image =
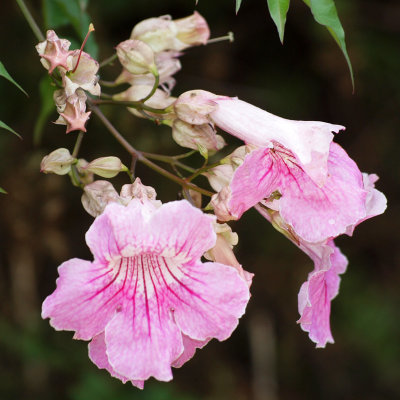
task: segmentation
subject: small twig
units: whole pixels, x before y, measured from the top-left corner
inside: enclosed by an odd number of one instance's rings
[[[200,175],[204,172],[208,172],[207,171],[220,165],[221,165],[220,161],[217,162],[212,164],[209,164],[200,168],[194,173],[189,177],[186,179],[189,181],[191,181]]]
[[[144,103],[153,96],[157,89],[159,85],[159,75],[157,71],[157,74],[153,74],[155,78],[155,81],[153,87],[151,91],[147,96],[140,100],[141,103]]]
[[[177,160],[180,158],[184,158],[183,157],[177,156],[169,156],[151,153],[143,152],[141,153],[146,157],[150,159],[156,160],[167,163],[173,165],[175,165],[189,172],[194,173],[197,171],[194,168],[190,167],[183,163]]]
[[[16,0],[16,1],[22,12],[27,22],[31,28],[37,39],[41,42],[45,40],[45,37],[41,30],[37,24],[31,13],[27,7],[24,1],[25,0]]]
[[[165,114],[169,112],[170,112],[170,107],[168,107],[164,109],[158,109],[150,107],[144,104],[140,101],[121,101],[109,99],[101,99],[99,100],[92,100],[92,103],[96,105],[101,105],[105,104],[114,105],[119,105],[133,108],[150,112],[157,114]]]
[[[112,63],[113,61],[117,59],[117,54],[115,54],[107,58],[101,62],[100,61],[99,68],[101,68],[107,65]]]
[[[79,131],[74,147],[72,155],[73,158],[77,158],[78,153],[82,142],[83,136],[84,138],[84,133],[83,131]]]

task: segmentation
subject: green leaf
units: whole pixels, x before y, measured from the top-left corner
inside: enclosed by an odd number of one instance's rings
[[[27,92],[12,78],[5,68],[3,63],[0,60],[0,76],[1,76],[8,80],[12,83],[27,96],[28,96]]]
[[[10,127],[4,123],[5,122],[0,121],[0,128],[4,129],[14,134],[20,138],[21,139],[22,139],[21,135],[20,135]]]
[[[309,6],[316,22],[326,27],[336,42],[339,46],[346,60],[349,70],[351,78],[352,85],[354,91],[354,78],[353,71],[350,59],[347,52],[345,40],[345,35],[344,30],[338,16],[334,0],[303,0],[306,5]]]
[[[242,2],[242,0],[236,0],[236,12],[237,14],[239,10]]]
[[[4,189],[0,187],[0,193],[4,194],[8,194]]]
[[[274,22],[277,27],[281,43],[283,44],[285,25],[286,21],[286,17],[289,7],[290,0],[267,0],[270,14]]]
[[[37,119],[35,124],[33,136],[33,141],[35,145],[39,145],[43,134],[44,126],[49,120],[50,115],[55,111],[55,107],[53,99],[54,87],[51,83],[49,76],[44,76],[41,80],[39,84],[39,91],[41,102],[41,108]]]

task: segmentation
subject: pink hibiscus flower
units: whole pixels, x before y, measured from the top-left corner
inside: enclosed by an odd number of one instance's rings
[[[94,256],[94,262],[77,259],[72,259],[60,265],[56,291],[44,300],[42,314],[43,318],[50,318],[50,324],[57,330],[73,330],[75,339],[90,340],[89,356],[98,367],[107,369],[113,376],[142,388],[145,380],[152,376],[159,380],[168,381],[172,379],[171,366],[179,367],[192,357],[196,349],[202,347],[211,339],[225,340],[230,336],[244,312],[249,298],[248,286],[235,268],[215,262],[202,263],[200,259],[204,253],[215,245],[216,237],[213,227],[214,218],[193,207],[186,201],[176,201],[159,206],[153,202],[135,198],[126,206],[115,203],[108,204],[102,214],[96,218],[86,235],[86,241]]]

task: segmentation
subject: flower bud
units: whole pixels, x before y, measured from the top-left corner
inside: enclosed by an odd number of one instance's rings
[[[134,27],[131,35],[131,39],[137,39],[147,43],[156,53],[166,50],[175,50],[180,51],[195,45],[206,44],[210,34],[209,28],[204,18],[196,11],[193,15],[177,20],[171,20],[171,16],[167,15],[156,18],[147,19],[139,23]]]
[[[150,186],[143,185],[140,178],[136,178],[132,184],[126,184],[122,186],[120,194],[120,200],[123,204],[127,205],[133,198],[139,199],[143,203],[150,201],[153,205],[157,207],[161,206],[162,202],[156,199],[156,192],[154,188]]]
[[[163,51],[155,54],[155,60],[156,66],[159,76],[159,84],[163,86],[163,88],[167,87],[169,91],[171,91],[176,81],[171,77],[181,69],[181,64],[178,58],[181,54],[181,53],[174,51]],[[155,77],[152,73],[139,74],[139,75],[130,73],[125,67],[115,81],[117,84],[124,83],[128,83],[131,85],[145,85],[153,87],[155,83]]]
[[[174,22],[177,28],[177,33],[176,37],[185,47],[203,44],[206,44],[208,40],[210,35],[210,31],[208,25],[206,21],[198,12],[194,12],[194,14],[184,18],[176,20]]]
[[[41,172],[48,173],[54,173],[59,175],[63,175],[68,174],[71,169],[71,165],[77,160],[72,157],[68,149],[63,148],[59,148],[48,155],[44,157],[41,163]]]
[[[192,203],[195,207],[200,208],[202,207],[202,194],[197,191],[190,189],[189,188],[188,192],[192,201]]]
[[[233,219],[237,219],[230,213],[229,208],[229,202],[231,198],[231,191],[229,186],[225,186],[219,193],[213,195],[210,202],[214,210],[215,215],[217,216],[218,220],[223,221],[228,221]]]
[[[196,150],[200,147],[203,147],[208,150],[218,151],[226,145],[225,140],[219,135],[217,135],[212,125],[210,124],[195,125],[189,124],[177,118],[173,123],[172,132],[173,139],[181,146]]]
[[[80,159],[79,158],[76,164],[76,168],[79,175],[80,180],[83,185],[87,185],[91,184],[94,180],[94,173],[90,172],[85,169],[89,163],[84,159]]]
[[[85,167],[83,169],[105,178],[111,178],[116,176],[119,172],[128,170],[126,166],[122,164],[121,160],[117,157],[113,156],[109,156],[107,157],[103,157],[96,159],[91,162]]]
[[[213,168],[202,174],[207,177],[212,188],[218,192],[222,190],[222,188],[230,184],[235,170],[242,164],[246,155],[250,153],[255,147],[250,145],[245,145],[239,147],[232,153],[221,160],[221,165]]]
[[[120,43],[116,48],[119,60],[123,66],[126,70],[133,74],[144,74],[150,72],[154,74],[158,71],[157,70],[155,63],[154,53],[151,47],[145,43],[139,40],[134,40],[130,39]]]
[[[221,191],[224,187],[229,185],[232,179],[233,175],[233,170],[231,165],[227,164],[223,164],[213,168],[202,174],[207,177],[211,187],[217,192]]]
[[[107,204],[111,202],[121,202],[118,194],[111,183],[107,181],[99,180],[83,187],[84,192],[81,198],[82,204],[84,208],[88,213],[94,217],[99,216],[104,210]]]
[[[128,89],[120,93],[113,96],[113,99],[117,100],[128,101],[139,101],[147,96],[152,90],[152,86],[142,85],[138,85],[136,86],[132,86]],[[164,109],[170,106],[175,102],[176,98],[168,95],[167,93],[160,89],[156,89],[156,90],[152,97],[147,100],[144,104],[150,107],[158,109]],[[128,111],[137,116],[143,118],[144,116],[137,110],[133,108],[128,108]],[[164,119],[175,119],[175,113],[162,114]],[[151,116],[159,116],[159,114],[155,114],[150,112],[146,112]]]
[[[176,26],[169,15],[147,19],[140,22],[133,28],[130,38],[140,40],[148,44],[153,50],[156,53],[166,50],[175,49],[174,46],[175,39],[177,32]]]
[[[217,105],[212,99],[219,97],[207,91],[199,90],[193,90],[184,93],[178,98],[174,105],[175,111],[179,119],[180,119],[188,123],[197,125],[206,124],[210,122],[209,114],[217,109]]]
[[[238,235],[232,231],[230,225],[225,224],[214,223],[214,229],[217,235],[216,243],[215,246],[204,254],[205,258],[212,261],[231,266],[236,269],[241,277],[248,285],[250,288],[254,274],[248,272],[244,270],[241,265],[238,261],[233,251],[233,246],[238,243]]]

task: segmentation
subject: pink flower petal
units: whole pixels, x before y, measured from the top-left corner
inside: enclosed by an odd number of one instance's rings
[[[366,192],[363,188],[361,173],[355,163],[339,145],[332,143],[328,164],[328,177],[324,186],[320,188],[299,168],[288,168],[286,175],[282,177],[281,191],[282,197],[279,201],[279,206],[282,217],[288,224],[292,226],[297,235],[309,242],[318,242],[323,241],[330,237],[335,237],[346,232],[347,226],[353,224],[365,215],[365,204]]]
[[[77,339],[89,340],[104,330],[108,322],[113,316],[122,303],[122,289],[128,272],[126,263],[117,260],[107,265],[76,259],[71,259],[60,266],[58,270],[59,274],[57,281],[57,287],[54,293],[45,299],[42,309],[42,318],[50,318],[50,324],[57,330],[72,330],[76,332],[74,336]]]
[[[381,214],[386,210],[387,204],[387,200],[384,194],[376,189],[375,188],[375,182],[380,178],[375,174],[371,174],[363,173],[363,180],[364,188],[367,192],[366,201],[366,209],[365,216],[361,218],[357,222],[353,224],[348,227],[346,233],[351,236],[356,226],[362,222],[368,219]]]
[[[348,263],[346,258],[334,244],[332,240],[325,244],[303,244],[302,248],[306,247],[306,252],[312,252],[315,264],[315,269],[309,276],[308,281],[302,285],[298,296],[299,310],[301,317],[298,321],[304,331],[309,332],[310,339],[317,344],[317,347],[325,347],[326,343],[334,343],[330,328],[330,319],[331,301],[337,294],[339,290],[340,279],[339,275],[345,272]],[[327,254],[329,254],[329,260],[325,259]],[[323,258],[318,257],[318,252]]]
[[[230,185],[231,191],[231,197],[229,203],[230,212],[237,220],[247,210],[268,196],[274,191],[278,189],[280,180],[279,169],[270,155],[270,148],[256,149],[246,156],[242,165],[237,168],[234,174]]]
[[[105,329],[107,350],[110,363],[116,372],[131,379],[144,380],[151,376],[166,381],[172,379],[171,365],[181,365],[194,352],[194,348],[187,349],[185,355],[182,339],[182,333],[197,341],[192,344],[198,347],[214,337],[223,340],[230,336],[237,325],[238,319],[243,313],[249,298],[248,286],[233,268],[215,263],[179,265],[173,259],[151,256],[136,257],[136,266],[137,276],[133,276],[127,291],[134,301],[125,304],[125,308],[112,319]]]
[[[317,343],[317,347],[325,347],[327,342],[333,343],[333,339],[330,328],[330,316],[331,300],[338,294],[340,281],[339,275],[345,272],[348,262],[346,258],[335,245],[332,239],[327,241],[316,243],[307,242],[295,234],[290,226],[286,224],[277,211],[268,210],[258,204],[255,208],[269,221],[272,223],[275,228],[286,236],[310,257],[314,263],[314,270],[310,273],[307,281],[301,287],[298,296],[298,309],[301,316],[298,322],[304,331],[309,332],[309,336],[311,340]]]
[[[96,366],[101,369],[106,369],[110,374],[112,376],[120,380],[124,383],[130,380],[119,374],[113,369],[108,360],[108,357],[106,351],[105,336],[103,332],[93,338],[89,345],[89,357]],[[131,384],[143,390],[144,385],[144,381],[138,381],[132,380]]]
[[[174,292],[170,297],[173,304],[175,321],[184,334],[193,339],[202,341],[214,337],[221,341],[227,339],[238,324],[238,320],[243,314],[249,298],[249,292],[247,284],[240,276],[235,268],[221,264],[215,263],[198,264],[186,265],[182,275],[171,287]]]
[[[189,260],[198,259],[208,250],[214,246],[216,241],[216,236],[211,223],[215,221],[215,217],[203,213],[185,200],[183,201],[174,201],[165,204],[154,213],[149,224],[153,232],[153,239],[159,249],[161,254],[165,256],[172,255],[177,256],[181,259]]]
[[[179,368],[194,356],[195,353],[198,348],[203,348],[211,339],[211,338],[201,341],[196,340],[189,337],[183,334],[182,337],[183,341],[184,349],[183,353],[173,362],[172,366],[176,368]]]
[[[183,353],[182,335],[173,318],[172,312],[168,304],[167,291],[167,286],[164,282],[160,264],[164,263],[161,258],[149,255],[143,255],[131,259],[134,265],[130,282],[126,292],[126,299],[123,309],[110,321],[105,330],[105,336],[108,358],[111,365],[116,372],[131,379],[140,380],[145,380],[152,376],[159,380],[168,381],[172,379],[171,364]]]

